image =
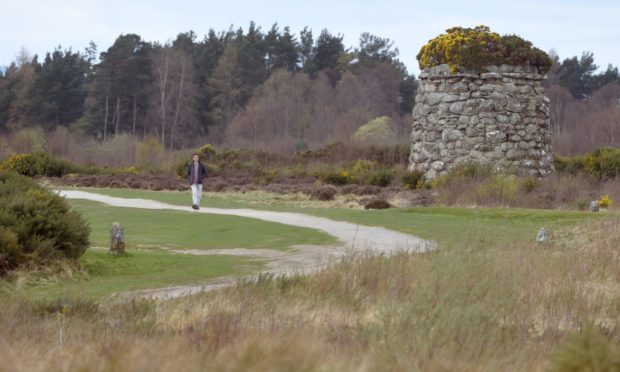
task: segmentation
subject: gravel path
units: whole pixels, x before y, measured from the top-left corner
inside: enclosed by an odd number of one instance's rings
[[[104,203],[112,206],[161,210],[177,210],[192,213],[203,213],[223,215],[233,215],[319,230],[338,238],[344,245],[335,247],[313,246],[296,246],[292,253],[265,249],[257,249],[179,250],[173,252],[183,254],[230,254],[269,259],[269,268],[264,272],[285,275],[295,273],[306,273],[319,269],[337,257],[358,252],[388,255],[403,251],[412,252],[424,252],[434,248],[434,242],[424,240],[414,236],[378,227],[365,226],[297,213],[241,209],[203,208],[197,211],[189,207],[172,205],[151,200],[118,198],[83,191],[63,190],[58,194],[69,199],[84,199]],[[139,291],[137,295],[152,298],[171,298],[219,288],[234,283],[236,278],[226,277],[215,280],[204,285],[195,285],[163,288],[159,289]]]

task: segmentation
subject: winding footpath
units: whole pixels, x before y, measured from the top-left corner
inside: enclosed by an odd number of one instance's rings
[[[191,213],[204,213],[222,215],[231,215],[320,230],[337,238],[342,242],[342,246],[296,246],[292,253],[263,249],[177,250],[172,252],[182,254],[228,254],[269,259],[268,269],[262,272],[280,275],[307,273],[320,269],[337,258],[348,254],[363,253],[389,255],[399,252],[424,252],[434,249],[434,242],[421,239],[415,236],[379,227],[360,225],[297,213],[243,209],[203,208],[197,211],[189,207],[173,205],[146,199],[134,199],[113,197],[89,192],[69,190],[62,190],[57,193],[69,199],[84,199],[98,202],[117,207],[137,208],[157,210],[176,210]],[[212,290],[231,285],[239,278],[223,277],[211,281],[203,285],[191,285],[138,291],[136,294],[141,297],[156,298],[172,298],[190,294]]]

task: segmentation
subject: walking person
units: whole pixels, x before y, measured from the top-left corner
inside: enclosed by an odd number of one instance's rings
[[[200,206],[201,195],[202,193],[203,185],[202,183],[207,174],[205,166],[200,161],[198,154],[193,154],[192,161],[189,165],[188,170],[188,180],[189,178],[192,194],[192,209],[198,210]]]

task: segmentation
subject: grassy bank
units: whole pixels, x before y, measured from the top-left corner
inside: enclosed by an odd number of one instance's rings
[[[156,250],[133,250],[128,254],[118,257],[109,255],[106,249],[89,249],[81,259],[81,270],[69,273],[63,272],[59,275],[48,277],[41,275],[24,274],[16,280],[16,288],[11,289],[14,295],[22,296],[38,301],[65,301],[78,298],[83,300],[103,298],[112,294],[151,288],[158,288],[178,285],[206,283],[210,279],[230,275],[242,275],[254,272],[262,267],[260,261],[247,258],[221,255],[197,256],[174,254]]]
[[[612,213],[510,209],[440,208],[418,208],[371,211],[313,207],[301,208],[296,201],[254,201],[239,198],[227,205],[298,211],[364,224],[384,226],[438,240],[442,249],[424,254],[402,254],[392,257],[351,256],[313,275],[286,277],[261,276],[257,281],[239,281],[236,286],[213,292],[168,301],[95,299],[70,293],[57,299],[26,298],[15,291],[4,293],[0,310],[0,343],[3,349],[3,367],[10,370],[156,370],[181,369],[185,371],[298,370],[334,370],[345,371],[373,370],[474,370],[543,371],[554,370],[612,370],[620,365],[620,219]],[[106,269],[107,255],[85,257],[95,263],[91,270],[112,281],[120,273],[108,271],[124,262],[133,269],[150,260],[137,250],[129,257],[122,258]],[[140,197],[182,204],[186,193],[158,193],[112,190],[119,196]],[[545,244],[534,243],[535,232],[543,225],[552,231],[552,240]],[[154,282],[170,258],[165,256],[161,267],[154,263],[144,267]],[[147,250],[148,254],[167,252]],[[226,205],[224,197],[216,202]],[[191,257],[193,266],[199,257]],[[81,207],[92,209],[88,202]]]
[[[79,299],[67,299],[65,303],[17,300],[10,297],[0,308],[0,338],[5,351],[3,367],[11,369],[186,370],[329,370],[355,371],[362,370],[502,370],[519,371],[566,370],[573,366],[598,366],[599,370],[610,370],[617,359],[620,339],[620,278],[618,269],[620,234],[620,221],[616,218],[581,222],[565,230],[546,245],[516,241],[509,249],[463,237],[460,245],[429,253],[391,257],[352,257],[311,276],[286,278],[262,277],[256,282],[241,282],[236,286],[215,292],[165,302],[139,301],[98,303]]]

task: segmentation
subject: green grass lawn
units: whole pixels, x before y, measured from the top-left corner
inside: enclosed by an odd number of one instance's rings
[[[84,298],[100,297],[120,292],[151,288],[155,288],[187,284],[203,283],[210,279],[234,274],[241,275],[260,269],[261,265],[257,260],[239,257],[217,255],[197,256],[165,253],[164,251],[144,250],[132,250],[126,255],[117,257],[109,255],[105,249],[89,249],[80,259],[86,275],[78,275],[74,278],[44,282],[38,282],[34,285],[23,288],[20,292],[24,296],[38,299],[73,298],[77,297]]]
[[[490,208],[417,207],[415,208],[398,208],[382,210],[320,209],[304,209],[304,213],[371,226],[380,226],[437,241],[441,246],[458,248],[465,241],[469,246],[488,247],[509,246],[529,241],[533,242],[539,229],[543,226],[553,234],[586,221],[607,215],[576,211],[538,210],[530,209]]]
[[[320,231],[235,216],[200,214],[187,212],[113,207],[93,201],[68,199],[69,204],[88,221],[91,227],[91,247],[81,258],[82,266],[85,270],[85,275],[78,275],[72,279],[61,279],[37,282],[19,291],[29,297],[57,298],[64,296],[98,297],[118,292],[175,285],[200,283],[212,278],[233,275],[244,275],[258,270],[263,266],[259,260],[221,255],[185,255],[166,251],[170,249],[180,250],[190,249],[263,248],[267,249],[286,250],[297,244],[331,245],[338,244],[337,239]],[[122,223],[125,229],[127,256],[114,257],[107,254],[110,226],[115,221]]]
[[[315,244],[328,245],[337,243],[335,238],[318,231],[234,216],[188,213],[190,212],[110,207],[96,202],[70,199],[69,203],[90,222],[92,246],[107,247],[110,225],[115,221],[121,222],[125,228],[128,255],[124,257],[111,257],[101,248],[88,250],[81,260],[88,277],[26,287],[24,292],[30,296],[58,297],[69,293],[90,296],[100,296],[123,291],[203,282],[214,277],[247,273],[258,269],[261,263],[247,258],[220,256],[191,256],[171,253],[165,249],[263,248],[285,250],[296,244]],[[252,203],[234,198],[231,194],[215,194],[205,200],[203,205],[224,208],[250,208],[297,212],[365,225],[380,226],[438,241],[442,248],[458,248],[463,245],[478,248],[508,249],[524,242],[533,242],[537,231],[543,226],[558,235],[562,230],[610,214],[573,211],[510,209],[424,207],[381,210],[360,210],[336,208],[301,208],[286,202]],[[189,198],[188,193],[116,189],[82,189],[117,197],[150,199],[177,205],[186,205]]]
[[[191,193],[189,191],[156,191],[132,189],[112,188],[92,188],[86,187],[84,188],[66,188],[102,194],[115,197],[126,198],[136,198],[154,200],[174,205],[191,206]],[[225,208],[242,208],[255,207],[258,205],[242,202],[244,201],[232,200],[227,197],[222,197],[220,193],[209,193],[208,197],[204,192],[202,199],[202,207]]]
[[[208,207],[227,208],[243,208],[264,209],[302,213],[371,226],[380,226],[437,241],[442,245],[456,247],[463,242],[477,242],[479,246],[503,245],[508,246],[526,241],[533,241],[540,227],[550,230],[552,234],[585,221],[609,216],[611,213],[594,213],[583,211],[501,208],[416,207],[412,208],[398,208],[383,210],[367,210],[336,208],[301,208],[286,202],[250,202],[234,198],[234,194],[224,194],[210,193],[204,200],[203,205]],[[153,191],[122,189],[106,189],[84,188],[82,190],[118,197],[150,199],[177,205],[186,205],[189,197],[189,193],[174,191]]]
[[[155,246],[179,249],[256,248],[287,250],[291,245],[302,244],[331,245],[337,244],[337,240],[331,236],[316,230],[291,226],[242,217],[194,213],[179,211],[153,210],[112,207],[96,202],[74,199],[68,199],[69,203],[90,223],[92,229],[91,236],[91,245],[107,247],[109,243],[109,231],[113,222],[118,221],[124,226],[126,245],[128,249],[149,246]]]

